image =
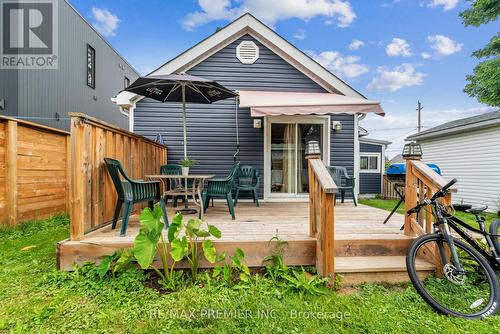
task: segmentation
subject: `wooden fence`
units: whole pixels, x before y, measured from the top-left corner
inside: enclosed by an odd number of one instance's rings
[[[69,132],[63,131],[26,121],[0,116],[0,225],[14,225],[24,221],[35,219],[42,219],[58,213],[64,213],[69,211],[69,185],[68,170]]]
[[[131,178],[142,178],[147,174],[158,174],[160,165],[166,163],[167,155],[166,147],[155,142],[83,114],[75,113],[70,113],[71,121],[71,150],[70,154],[71,168],[71,225],[70,234],[71,240],[79,240],[88,232],[111,221],[113,216],[116,200],[116,194],[112,181],[107,172],[104,162],[105,157],[115,158],[122,162],[124,169]]]
[[[395,199],[399,200],[400,198],[397,193],[394,189],[394,185],[395,183],[389,180],[386,174],[383,175],[383,179],[382,186],[383,184],[382,191],[382,198],[387,199]],[[400,191],[404,196],[404,191],[405,191],[404,187],[400,187]]]
[[[334,244],[334,196],[337,191],[337,187],[325,166],[319,156],[310,156],[308,159],[309,196],[310,200],[310,236],[316,238],[316,267],[319,275],[326,277],[334,278],[334,257],[335,253]]]

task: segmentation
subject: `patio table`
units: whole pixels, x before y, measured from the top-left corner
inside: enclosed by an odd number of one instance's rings
[[[193,174],[186,175],[172,174],[171,175],[165,174],[160,175],[146,175],[143,177],[150,179],[156,179],[161,181],[163,185],[164,192],[164,196],[168,195],[173,196],[185,196],[186,200],[186,207],[180,211],[184,213],[197,213],[196,209],[191,209],[187,207],[187,196],[192,195],[195,205],[199,206],[200,210],[200,218],[203,218],[204,214],[204,210],[202,198],[202,193],[204,186],[205,180],[215,177],[215,175],[207,174],[209,175],[203,174],[199,175]],[[168,181],[171,180],[184,180],[185,186],[167,190],[168,188]],[[193,180],[191,189],[188,189],[187,184],[187,180]]]

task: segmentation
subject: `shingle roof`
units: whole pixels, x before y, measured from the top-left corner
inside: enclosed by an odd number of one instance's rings
[[[484,126],[490,125],[491,122],[487,122],[489,121],[500,120],[500,110],[490,112],[479,115],[461,119],[456,120],[445,123],[432,128],[410,136],[405,139],[408,140],[412,140],[419,139],[425,137],[435,136],[439,135],[443,133],[447,133],[456,132],[455,130],[459,131],[467,129],[471,127],[479,128],[483,125],[479,123],[484,123]]]

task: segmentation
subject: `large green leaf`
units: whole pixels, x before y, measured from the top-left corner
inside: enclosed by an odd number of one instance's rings
[[[168,230],[168,241],[171,242],[177,237],[180,231],[182,226],[183,216],[181,213],[177,213],[172,220]]]
[[[103,278],[109,270],[111,266],[112,262],[114,258],[114,254],[112,255],[110,255],[103,257],[103,259],[99,265],[95,267],[95,271],[101,279],[102,278]]]
[[[125,268],[129,266],[133,259],[134,255],[134,250],[130,248],[123,251],[120,256],[117,260],[113,269],[113,272],[119,272],[123,270]]]
[[[195,230],[194,233],[196,236],[203,238],[211,236],[209,232],[205,230],[199,229],[200,230]]]
[[[205,258],[211,263],[215,263],[215,262],[217,258],[216,250],[211,240],[205,240],[202,242],[202,246]]]
[[[145,234],[150,234],[152,238],[157,237],[159,238],[164,225],[161,220],[162,214],[160,206],[156,206],[153,211],[149,208],[144,208],[140,215],[140,232],[147,233]]]
[[[211,235],[217,238],[221,238],[221,232],[216,226],[212,225],[208,225],[208,230]]]
[[[187,239],[183,238],[181,239],[175,239],[171,241],[170,246],[170,254],[173,260],[177,262],[182,260],[186,255],[187,245]]]
[[[145,233],[139,233],[136,237],[134,243],[134,255],[142,269],[147,269],[152,263],[157,250],[158,240],[153,240]]]
[[[195,234],[195,232],[199,230],[202,223],[203,222],[199,219],[190,219],[186,227],[186,234],[190,236],[196,235]]]

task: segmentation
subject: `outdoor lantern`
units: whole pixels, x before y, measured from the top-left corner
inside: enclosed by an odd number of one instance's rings
[[[342,123],[339,121],[332,121],[332,129],[337,132],[342,130]]]
[[[260,119],[254,119],[253,122],[253,127],[256,129],[260,129],[262,126],[262,120]]]
[[[422,156],[422,151],[421,147],[418,143],[414,142],[406,143],[403,149],[402,156],[405,159],[420,159]]]
[[[306,144],[305,152],[306,158],[307,156],[316,155],[320,155],[321,153],[320,147],[318,141],[310,141]]]

